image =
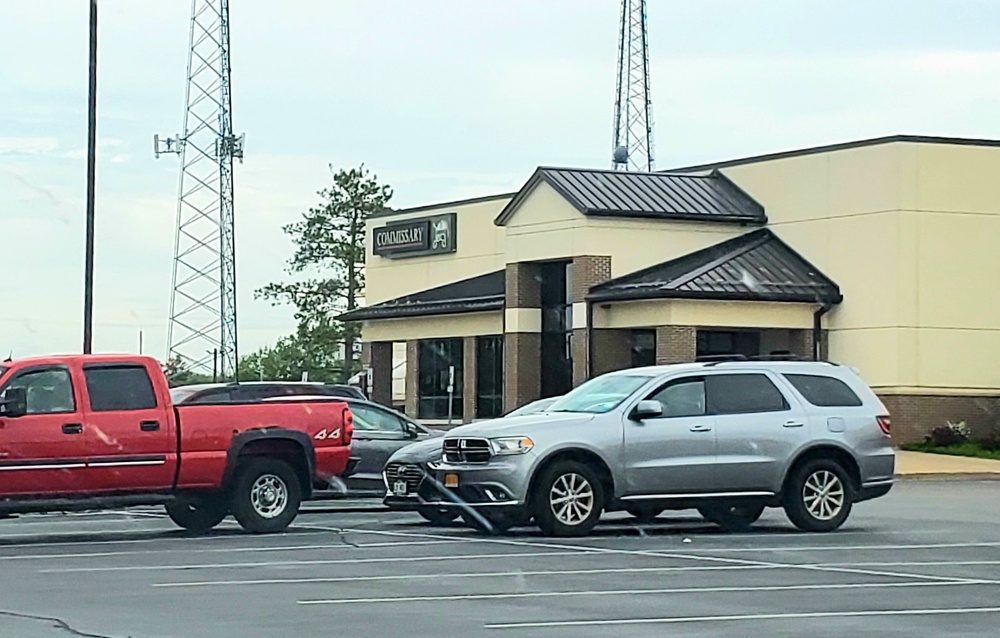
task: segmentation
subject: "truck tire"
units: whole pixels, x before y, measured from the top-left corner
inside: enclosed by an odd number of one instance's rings
[[[698,508],[699,513],[708,521],[717,525],[727,532],[739,532],[747,530],[751,525],[759,519],[766,507],[761,503],[755,504],[751,503],[743,504],[722,503],[702,506]]]
[[[817,458],[806,462],[795,468],[789,477],[783,495],[785,513],[791,522],[801,530],[813,532],[828,532],[836,530],[847,520],[852,508],[854,497],[854,486],[848,473],[837,461],[826,458]]]
[[[211,496],[195,497],[182,496],[166,504],[165,508],[168,516],[174,523],[184,529],[197,534],[202,534],[209,531],[221,522],[229,513],[228,504],[224,498]]]
[[[604,505],[603,486],[597,473],[585,464],[570,460],[559,460],[543,469],[531,496],[534,510],[535,521],[546,536],[583,536],[589,533],[600,519]]]
[[[271,458],[258,457],[247,460],[238,466],[231,496],[230,508],[235,518],[243,528],[252,533],[259,534],[280,532],[287,528],[298,514],[302,491],[298,476],[294,470],[287,462]]]
[[[459,513],[457,510],[424,505],[418,508],[418,514],[433,525],[445,525],[452,522],[459,517]]]

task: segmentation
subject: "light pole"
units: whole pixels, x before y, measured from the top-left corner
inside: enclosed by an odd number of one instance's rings
[[[94,266],[95,205],[96,145],[97,44],[97,0],[90,0],[90,17],[89,64],[88,151],[86,210],[86,237],[84,291],[83,346],[83,354],[92,353],[93,331],[93,288]]]

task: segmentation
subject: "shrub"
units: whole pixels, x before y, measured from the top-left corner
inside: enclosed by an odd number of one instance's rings
[[[924,441],[931,445],[939,447],[945,447],[959,445],[969,440],[969,430],[964,421],[955,423],[949,421],[946,425],[934,427]]]

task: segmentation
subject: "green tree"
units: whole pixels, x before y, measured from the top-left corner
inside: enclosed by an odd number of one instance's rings
[[[193,372],[181,358],[177,357],[162,364],[161,366],[170,388],[174,387],[212,382],[212,376]]]
[[[295,315],[298,325],[295,340],[308,351],[318,356],[322,353],[339,353],[342,345],[346,356],[340,371],[342,381],[346,381],[355,371],[354,348],[359,336],[359,326],[333,320],[334,316],[358,308],[358,299],[364,295],[365,224],[371,214],[385,209],[392,196],[392,189],[378,181],[362,164],[359,168],[331,170],[333,185],[318,191],[320,204],[309,209],[300,221],[284,226],[283,231],[294,241],[295,253],[286,266],[286,273],[297,280],[284,283],[273,283],[257,291],[255,296],[269,300],[274,304],[291,304],[296,308]],[[318,361],[327,361],[325,354]]]
[[[311,339],[302,339],[296,333],[279,339],[274,346],[265,347],[241,358],[239,365],[240,379],[247,381],[259,380],[280,381],[299,381],[303,372],[309,372],[309,381],[333,382],[338,381],[342,373],[341,359],[335,353],[323,348]]]

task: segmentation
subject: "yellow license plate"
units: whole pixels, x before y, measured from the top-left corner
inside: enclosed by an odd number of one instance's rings
[[[459,476],[456,474],[449,474],[451,473],[445,475],[444,485],[448,488],[457,488],[459,484]]]

